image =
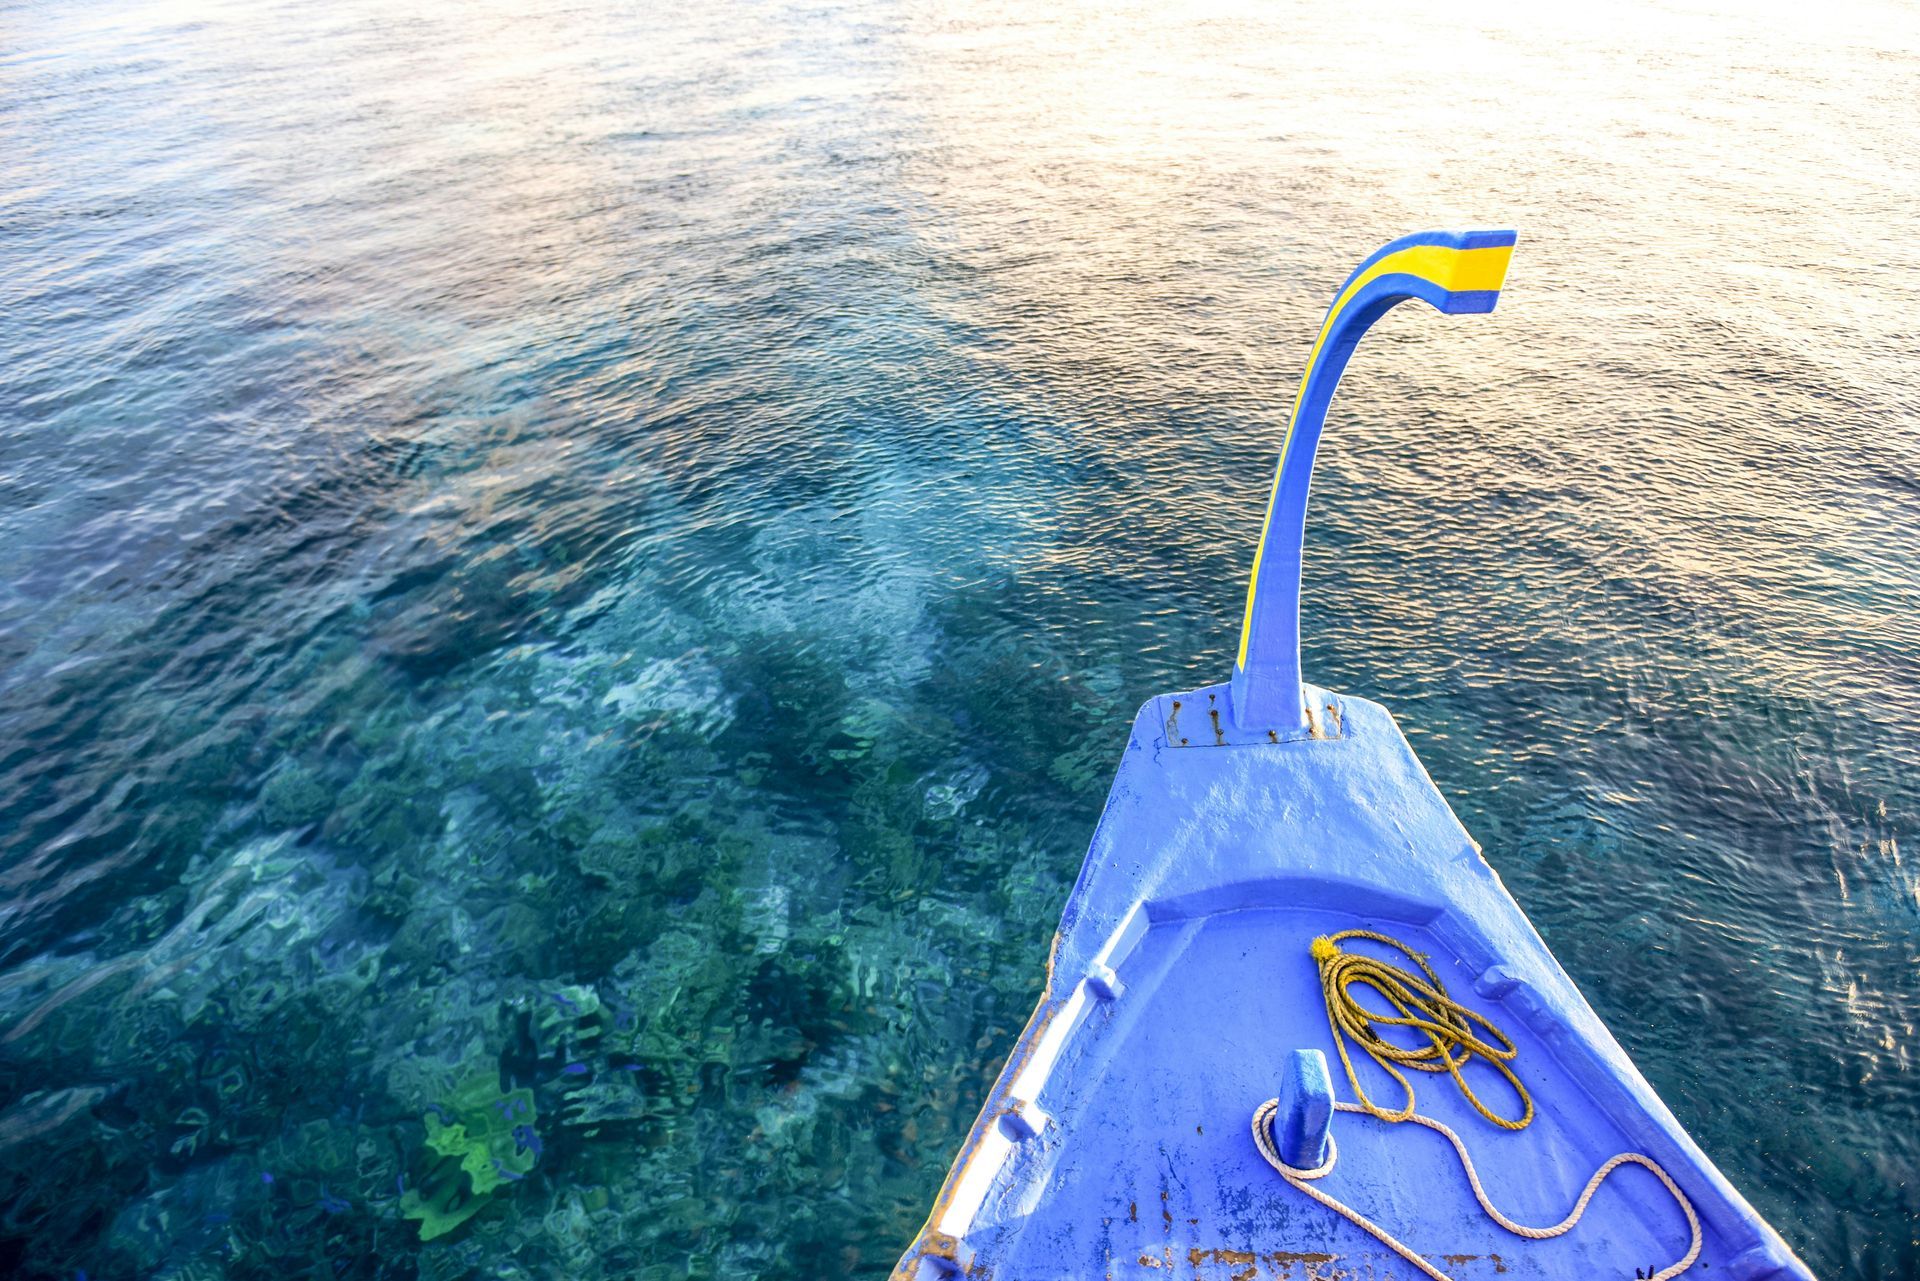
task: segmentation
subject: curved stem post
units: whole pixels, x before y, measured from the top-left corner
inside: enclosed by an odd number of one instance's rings
[[[1329,404],[1352,352],[1368,328],[1394,305],[1415,297],[1448,314],[1484,313],[1494,309],[1517,235],[1512,230],[1424,231],[1392,241],[1364,260],[1338,291],[1311,350],[1286,433],[1249,584],[1238,655],[1231,682],[1230,715],[1241,729],[1290,733],[1308,729],[1300,663],[1299,608],[1302,541],[1312,467]]]

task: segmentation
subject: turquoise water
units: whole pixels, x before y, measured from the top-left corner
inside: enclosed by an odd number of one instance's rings
[[[1284,408],[1331,286],[1384,238],[1428,224],[1514,224],[1523,236],[1499,313],[1451,323],[1408,307],[1385,320],[1350,371],[1323,449],[1307,558],[1308,673],[1386,704],[1558,955],[1701,1144],[1824,1277],[1920,1275],[1920,872],[1911,866],[1920,800],[1920,290],[1907,268],[1920,228],[1920,17],[1892,6],[1609,8],[1581,18],[1478,5],[1460,26],[1413,7],[938,11],[917,5],[641,6],[0,3],[0,1272],[27,1277],[881,1277],[908,1240],[1039,988],[1047,945],[1138,703],[1225,675]]]

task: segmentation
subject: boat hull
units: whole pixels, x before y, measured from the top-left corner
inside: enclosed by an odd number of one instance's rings
[[[1520,1048],[1514,1065],[1536,1101],[1538,1118],[1523,1131],[1500,1130],[1476,1116],[1448,1078],[1414,1073],[1420,1111],[1453,1127],[1469,1145],[1491,1201],[1520,1223],[1557,1223],[1596,1168],[1619,1152],[1643,1152],[1670,1173],[1701,1218],[1703,1253],[1688,1274],[1748,1281],[1810,1274],[1692,1141],[1578,992],[1439,794],[1385,708],[1309,688],[1307,728],[1293,735],[1235,730],[1222,686],[1152,699],[1136,718],[1104,813],[1055,940],[1047,987],[896,1277],[921,1281],[956,1275],[1019,1281],[1175,1274],[1203,1278],[1414,1276],[1414,1268],[1376,1238],[1292,1188],[1260,1157],[1249,1132],[1251,1114],[1276,1092],[1291,1051],[1318,1048],[1333,1062],[1335,1095],[1349,1099],[1308,942],[1342,929],[1377,929],[1426,954],[1451,993],[1492,1018]],[[1650,1277],[1686,1254],[1690,1233],[1682,1209],[1650,1172],[1626,1166],[1607,1179],[1574,1229],[1553,1241],[1522,1240],[1492,1223],[1475,1203],[1452,1147],[1430,1130],[1341,1112],[1333,1119],[1338,1165],[1317,1187],[1355,1208],[1451,1277]],[[1368,1061],[1357,1062],[1362,1081],[1381,1103],[1398,1105],[1398,1087]],[[1469,1075],[1496,1109],[1511,1102],[1498,1075]]]

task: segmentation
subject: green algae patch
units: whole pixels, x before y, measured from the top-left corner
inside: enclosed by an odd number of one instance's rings
[[[479,1212],[498,1188],[523,1178],[535,1165],[542,1146],[535,1130],[536,1113],[532,1091],[523,1087],[501,1092],[491,1079],[479,1078],[461,1089],[445,1104],[424,1115],[429,1166],[417,1187],[404,1193],[399,1206],[404,1217],[420,1220],[420,1238],[427,1242],[452,1231]]]

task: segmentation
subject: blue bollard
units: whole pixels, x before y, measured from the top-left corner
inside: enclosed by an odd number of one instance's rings
[[[1278,1095],[1279,1107],[1273,1121],[1275,1143],[1283,1162],[1297,1170],[1315,1170],[1327,1160],[1331,1120],[1334,1110],[1334,1097],[1327,1059],[1322,1051],[1315,1049],[1295,1049],[1286,1060]]]

